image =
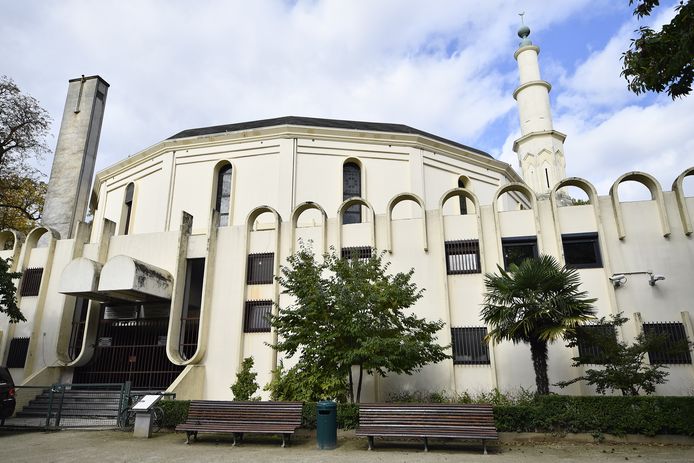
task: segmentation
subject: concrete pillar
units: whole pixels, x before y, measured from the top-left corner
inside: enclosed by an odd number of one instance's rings
[[[89,202],[91,186],[108,88],[109,84],[98,76],[76,78],[69,81],[67,97],[47,191],[43,216],[43,224],[58,231],[63,239],[73,238],[79,222],[84,220]]]

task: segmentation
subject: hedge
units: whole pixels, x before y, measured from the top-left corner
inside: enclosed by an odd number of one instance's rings
[[[694,397],[672,397],[572,396],[551,395],[538,397],[530,405],[501,405],[493,407],[497,430],[508,432],[593,433],[606,433],[618,435],[631,434],[643,434],[651,436],[658,434],[670,434],[694,436]],[[167,401],[160,402],[165,414],[165,426],[172,427],[185,421],[187,417],[189,401]],[[337,404],[337,419],[338,429],[354,429],[358,422],[358,404]],[[316,403],[304,403],[302,427],[313,430],[316,426]]]
[[[582,432],[618,434],[643,434],[651,436],[658,434],[694,435],[694,397],[668,397],[646,396],[633,397],[611,396],[570,396],[550,395],[536,398],[533,404],[520,406],[494,406],[495,423],[499,431],[571,433]]]

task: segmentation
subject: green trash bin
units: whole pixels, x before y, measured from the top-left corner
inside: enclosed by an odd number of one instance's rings
[[[332,401],[321,401],[317,403],[317,445],[318,449],[336,449],[337,433],[337,404]]]

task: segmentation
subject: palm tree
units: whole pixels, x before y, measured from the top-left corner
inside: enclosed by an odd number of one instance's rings
[[[492,328],[486,339],[495,342],[507,340],[517,343],[522,342],[530,344],[532,360],[536,378],[537,394],[549,394],[549,382],[547,373],[548,343],[555,341],[574,329],[578,324],[594,318],[594,310],[592,305],[596,300],[587,297],[587,292],[579,290],[580,279],[576,270],[564,268],[551,256],[543,255],[537,258],[526,259],[519,265],[512,264],[507,271],[498,266],[499,274],[485,273],[485,282],[486,292],[481,312],[482,320]]]

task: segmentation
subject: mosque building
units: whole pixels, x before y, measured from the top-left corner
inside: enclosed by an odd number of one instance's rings
[[[540,77],[539,48],[530,41],[528,27],[520,29],[520,46],[515,52],[521,81],[513,95],[518,104],[521,134],[514,144],[521,172],[480,150],[400,124],[297,117],[293,116],[184,130],[93,175],[99,137],[109,85],[99,76],[71,79],[48,188],[43,224],[25,236],[11,230],[0,231],[0,258],[12,258],[12,269],[23,273],[17,292],[18,304],[28,321],[14,324],[0,315],[0,363],[9,367],[18,385],[131,382],[133,389],[168,390],[183,399],[232,399],[230,389],[243,358],[253,356],[260,386],[267,384],[280,360],[292,364],[267,345],[277,339],[265,316],[289,303],[274,277],[302,240],[318,254],[332,247],[341,252],[368,256],[374,250],[385,251],[392,272],[414,270],[413,281],[426,293],[411,309],[420,317],[446,322],[437,341],[450,347],[451,358],[410,375],[366,378],[362,395],[363,401],[382,401],[399,391],[484,391],[535,387],[528,345],[482,343],[488,329],[480,319],[484,274],[525,258],[548,253],[579,272],[583,288],[595,299],[598,317],[622,312],[629,320],[618,332],[619,339],[630,343],[640,332],[665,332],[673,339],[694,339],[691,313],[694,309],[694,198],[683,195],[684,178],[694,175],[694,166],[674,177],[671,191],[665,191],[654,177],[644,172],[629,172],[616,179],[608,195],[600,197],[589,180],[565,176],[564,134],[553,127],[549,95],[552,86]],[[659,395],[687,395],[694,389],[694,368],[689,351],[675,356],[652,351],[650,359],[668,364],[668,382],[656,388]],[[549,346],[549,377],[551,382],[574,378],[583,372],[570,361],[584,346],[569,348],[560,341]],[[650,201],[620,201],[619,185],[627,180],[642,183],[651,193]],[[556,393],[593,394],[595,390],[579,382]],[[588,201],[571,201],[570,189],[583,190]]]

